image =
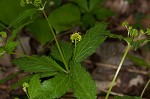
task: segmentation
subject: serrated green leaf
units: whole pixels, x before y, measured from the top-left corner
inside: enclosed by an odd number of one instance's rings
[[[60,41],[60,46],[63,54],[66,62],[69,63],[70,58],[72,57],[73,49],[72,44],[68,42],[62,41]],[[62,61],[62,59],[58,50],[57,46],[55,45],[52,50],[51,55],[55,58],[60,61]]]
[[[35,99],[36,97],[41,95],[40,90],[41,86],[40,81],[41,83],[40,78],[40,76],[38,75],[34,75],[30,80],[28,89],[28,93],[30,97],[30,99]]]
[[[22,86],[24,82],[29,82],[32,76],[33,75],[30,75],[26,76],[22,78],[18,81],[12,85],[9,91],[12,91],[10,90],[15,89]]]
[[[53,78],[49,80],[43,82],[42,85],[42,89],[43,95],[49,97],[48,99],[52,99],[59,98],[60,97],[68,91],[71,86],[72,82],[71,84],[71,79],[69,75],[62,73],[57,74],[54,78]]]
[[[87,31],[85,35],[84,35],[82,40],[81,41],[77,43],[76,50],[74,57],[74,59],[76,62],[80,62],[84,59],[88,57],[90,55],[95,52],[96,48],[97,48],[101,45],[99,44],[102,44],[106,38],[105,34],[106,32],[107,24],[105,23],[100,23],[98,24],[94,27]]]
[[[68,4],[70,3],[66,4],[56,9],[49,15],[49,19],[57,34],[58,33],[59,33],[65,30],[72,28],[76,23],[80,21],[80,17],[81,17],[79,9],[76,5],[72,4]]]
[[[96,99],[96,85],[94,81],[92,79],[90,75],[85,69],[85,68],[82,67],[80,63],[73,63],[73,62],[69,65],[71,66],[70,69],[72,70],[70,70],[73,82],[72,80],[73,87],[74,93],[74,94],[77,99]]]
[[[14,64],[20,67],[19,68],[19,69],[29,72],[43,72],[58,71],[56,70],[64,72],[64,69],[58,64],[50,57],[44,56],[26,56],[24,57],[18,58],[14,60],[13,61]]]
[[[131,96],[115,96],[114,99],[143,99],[141,97]]]
[[[35,21],[28,25],[29,31],[31,31],[31,32],[36,39],[42,44],[44,44],[48,42],[48,41],[52,41],[53,40],[53,36],[51,31],[48,25],[47,26],[47,22],[46,19],[39,19],[35,20]]]
[[[37,11],[37,9],[33,8],[32,9],[28,9],[23,12],[22,13],[17,16],[19,17],[15,17],[17,18],[8,26],[11,27],[15,27],[19,25],[20,25],[21,22],[27,18],[32,18],[32,17]]]

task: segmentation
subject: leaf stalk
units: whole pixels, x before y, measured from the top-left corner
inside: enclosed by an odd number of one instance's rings
[[[76,53],[76,45],[77,45],[76,39],[74,40],[75,47],[74,47],[74,56],[75,56],[75,53]],[[75,58],[75,57],[74,57]]]
[[[127,46],[124,54],[119,65],[114,77],[111,83],[110,82],[110,86],[106,96],[105,99],[108,99],[110,93],[114,85],[116,79],[118,75],[124,61],[128,52],[131,47],[131,44],[130,46],[129,42]]]
[[[69,69],[64,57],[64,56],[61,49],[57,39],[53,29],[47,16],[44,9],[41,10],[45,17],[48,23],[50,29],[51,29],[54,39],[56,43],[56,45],[61,56],[63,62],[68,73],[69,71]]]
[[[143,97],[143,95],[146,89],[150,83],[150,79],[149,79],[142,92],[140,96],[141,97]]]

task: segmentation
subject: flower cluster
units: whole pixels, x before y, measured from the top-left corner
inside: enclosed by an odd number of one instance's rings
[[[127,28],[128,32],[128,36],[132,37],[139,36],[139,37],[146,34],[146,35],[150,35],[150,29],[147,29],[147,31],[142,30],[142,28],[138,33],[138,30],[133,28],[132,26],[128,26],[128,23],[127,22],[123,22],[122,25],[123,26]]]
[[[122,26],[126,27],[126,28],[128,32],[128,37],[123,39],[126,41],[128,41],[126,42],[135,48],[135,50],[140,46],[145,43],[149,42],[150,40],[145,36],[144,38],[140,36],[146,35],[149,36],[150,34],[150,29],[145,30],[147,31],[142,30],[142,29],[138,31],[139,30],[135,29],[131,26],[129,26],[127,22],[123,22],[122,25]]]
[[[23,91],[27,93],[27,89],[29,86],[30,85],[26,82],[24,82],[23,85]]]
[[[38,8],[39,8],[39,10],[43,9],[46,3],[45,1],[44,6],[42,0],[33,0],[35,1],[31,0],[21,0],[20,3],[21,6],[25,6],[26,5],[31,4]]]
[[[72,34],[70,38],[72,40],[70,41],[74,43],[76,41],[81,41],[82,39],[81,34],[80,36],[80,32],[76,32]]]

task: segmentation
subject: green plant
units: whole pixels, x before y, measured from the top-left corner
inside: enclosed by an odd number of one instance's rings
[[[146,32],[145,32],[142,30],[141,29],[138,34],[138,30],[131,27],[133,26],[128,26],[128,23],[127,22],[123,22],[122,25],[123,26],[127,29],[128,33],[128,37],[123,37],[119,35],[115,35],[109,34],[110,38],[111,37],[122,39],[126,41],[127,42],[127,46],[124,54],[120,63],[113,79],[110,85],[110,87],[105,98],[106,99],[108,99],[110,93],[112,89],[116,79],[118,75],[124,61],[130,48],[133,47],[134,47],[135,50],[142,44],[149,41],[149,39],[141,39],[135,40],[135,36],[136,37],[140,38],[140,36],[145,35],[149,35],[149,31],[150,32],[148,28]]]
[[[93,53],[95,52],[96,48],[104,42],[107,37],[116,38],[122,39],[127,42],[127,47],[112,82],[105,98],[108,99],[109,95],[123,63],[125,59],[130,48],[133,47],[136,49],[142,44],[149,41],[149,39],[141,39],[135,40],[135,37],[139,37],[143,35],[150,35],[150,28],[145,32],[142,30],[138,31],[130,26],[124,21],[123,25],[128,31],[128,37],[124,37],[120,35],[111,34],[107,29],[107,23],[99,23],[87,31],[84,36],[80,34],[82,33],[77,32],[73,33],[70,38],[70,42],[63,41],[56,38],[57,34],[65,30],[69,29],[70,25],[75,25],[80,19],[80,13],[79,8],[75,5],[70,3],[63,6],[57,9],[48,16],[45,11],[46,1],[38,0],[21,0],[20,4],[25,7],[28,5],[33,5],[28,7],[32,8],[24,11],[15,19],[11,19],[11,22],[5,22],[7,20],[3,20],[6,25],[7,24],[11,24],[6,28],[4,24],[0,24],[4,28],[10,32],[10,28],[14,29],[10,37],[8,37],[6,32],[0,32],[1,37],[0,42],[2,42],[2,46],[0,48],[0,56],[4,55],[5,53],[14,54],[13,52],[18,43],[17,39],[19,35],[18,33],[23,27],[28,26],[29,30],[33,32],[34,36],[39,40],[41,44],[46,44],[46,42],[50,42],[54,39],[55,43],[51,49],[51,52],[49,56],[41,55],[42,56],[36,55],[30,56],[24,55],[21,57],[13,60],[12,62],[19,67],[19,69],[31,74],[23,78],[15,84],[13,85],[11,89],[14,89],[18,87],[22,86],[24,91],[29,99],[52,99],[59,98],[64,95],[67,91],[72,90],[76,98],[83,99],[96,99],[96,86],[90,75],[82,65],[81,62]],[[95,22],[95,18],[92,17],[97,14],[97,17],[101,18],[100,13],[96,11],[98,4],[102,1],[98,0],[80,0],[74,1],[73,2],[77,3],[80,8],[82,14],[86,14],[81,18],[85,20],[89,18]],[[115,99],[140,99],[142,98],[128,96],[120,97],[116,96]],[[148,81],[141,95],[142,96],[150,81]],[[64,14],[60,12],[68,13],[61,18],[58,14]],[[148,67],[150,65],[141,61],[139,64],[143,64]],[[37,16],[41,12],[45,19]],[[76,15],[70,16],[72,10]],[[70,17],[68,19],[64,20],[66,16]],[[7,38],[6,43],[2,41]],[[135,62],[137,58],[133,58]],[[89,22],[90,24],[94,24],[90,21]],[[7,80],[7,79],[4,79],[3,82]],[[89,25],[84,27],[87,28]],[[9,79],[15,76],[8,78]],[[63,23],[68,22],[65,24]]]
[[[36,7],[39,11],[41,11],[46,19],[48,25],[50,29],[56,44],[53,47],[50,55],[48,56],[39,56],[35,55],[33,56],[29,56],[25,55],[19,58],[13,60],[13,63],[18,66],[19,66],[19,69],[30,73],[30,75],[26,77],[21,79],[21,80],[11,88],[15,88],[22,85],[23,83],[23,89],[26,93],[29,99],[52,99],[61,97],[65,93],[70,90],[74,90],[74,95],[76,98],[83,99],[96,99],[96,88],[95,83],[92,79],[90,75],[82,66],[81,62],[90,55],[95,52],[96,48],[101,44],[102,44],[107,37],[107,35],[104,35],[110,32],[106,30],[108,24],[104,23],[100,23],[86,32],[85,35],[81,36],[80,32],[75,32],[75,33],[71,35],[71,42],[59,41],[58,40],[49,19],[46,14],[44,9],[45,7],[46,2],[45,2],[41,0],[33,0],[35,1],[29,0],[21,0],[21,5],[24,6],[31,4]],[[14,31],[11,36],[7,41],[6,45],[3,46],[4,50],[5,51],[11,54],[16,46],[17,45],[16,41],[14,41],[17,37],[17,33],[23,28],[22,27],[26,26],[30,21],[25,24],[22,25],[22,23],[35,13],[38,11],[34,8],[29,10],[28,10],[19,15],[15,21],[10,25],[10,27],[15,26],[19,27],[20,28]],[[5,32],[1,32],[2,37],[6,39],[6,34]],[[40,80],[45,78],[45,77],[50,79],[46,80]],[[21,27],[18,26],[20,26],[21,23]]]

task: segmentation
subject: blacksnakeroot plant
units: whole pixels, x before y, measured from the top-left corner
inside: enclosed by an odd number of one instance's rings
[[[150,35],[150,31],[148,28],[146,32],[144,32],[144,30],[137,31],[139,30],[132,28],[132,26],[129,26],[127,22],[123,22],[122,25],[123,26],[127,29],[128,33],[128,37],[124,37],[120,35],[108,34],[110,37],[115,38],[123,39],[125,42],[126,40],[127,46],[126,48],[123,56],[117,70],[111,83],[110,82],[110,87],[105,98],[106,99],[108,99],[110,93],[114,85],[115,81],[116,80],[120,70],[124,61],[126,57],[128,52],[129,52],[130,48],[132,48],[132,47],[136,50],[140,45],[141,47],[141,44],[149,42],[150,40],[146,38],[142,39],[139,38],[143,35]],[[141,94],[141,98],[143,94],[145,89],[147,86],[147,84]],[[119,99],[122,97],[118,98],[117,97],[114,99]],[[126,97],[127,99],[130,98],[129,99],[132,98],[132,97],[129,98],[129,97]],[[134,39],[137,38],[139,39]],[[149,85],[149,80],[148,83]],[[140,97],[139,99],[141,99]]]
[[[53,99],[58,98],[65,94],[67,91],[72,90],[75,97],[79,99],[96,99],[96,86],[90,75],[85,69],[82,65],[81,62],[90,55],[95,52],[96,48],[101,44],[102,44],[107,37],[107,35],[104,35],[110,32],[106,30],[108,24],[104,23],[100,23],[86,32],[85,35],[82,35],[78,32],[73,33],[70,38],[70,42],[60,41],[57,39],[52,26],[45,12],[44,8],[46,3],[41,0],[21,0],[20,4],[23,6],[30,4],[36,7],[36,9],[30,9],[25,12],[23,12],[23,15],[18,16],[20,20],[31,16],[37,11],[41,11],[46,19],[47,20],[47,24],[51,30],[55,41],[55,44],[51,50],[51,54],[48,56],[38,56],[36,55],[32,56],[28,56],[26,55],[22,57],[13,60],[13,63],[18,66],[20,70],[22,70],[31,74],[23,78],[11,87],[13,88],[11,89],[19,87],[17,86],[22,86],[29,99]],[[12,40],[13,42],[16,37],[18,31],[17,31],[11,40]],[[42,80],[41,82],[41,79],[46,77],[50,79],[46,80]],[[14,48],[10,51],[12,52],[15,47],[14,45]],[[13,24],[18,24],[14,22]],[[20,21],[16,22],[20,23]],[[20,27],[19,30],[21,29]]]
[[[18,87],[22,86],[24,91],[29,99],[54,99],[59,98],[64,95],[67,91],[72,90],[74,95],[77,99],[96,99],[96,86],[94,81],[89,74],[82,65],[81,62],[85,59],[90,55],[95,52],[96,48],[97,48],[104,42],[107,37],[123,39],[127,42],[127,47],[121,61],[116,73],[105,98],[108,99],[110,93],[116,79],[127,54],[130,48],[133,47],[136,49],[142,44],[149,41],[148,39],[141,39],[135,40],[135,37],[139,38],[143,35],[150,35],[150,29],[147,29],[147,31],[141,30],[138,33],[138,30],[133,28],[126,22],[122,24],[128,31],[128,37],[124,37],[120,35],[111,34],[107,29],[107,23],[99,23],[85,33],[85,36],[78,32],[74,32],[70,37],[70,42],[60,41],[59,42],[57,38],[50,21],[47,16],[44,9],[47,1],[37,0],[21,0],[20,3],[21,6],[32,5],[35,7],[25,11],[16,18],[8,27],[17,27],[13,31],[11,36],[8,38],[6,32],[0,32],[1,37],[0,40],[1,44],[0,51],[0,56],[4,55],[5,53],[14,54],[13,50],[14,50],[18,43],[15,39],[18,37],[18,33],[23,27],[27,25],[33,21],[32,19],[36,12],[41,11],[44,16],[51,31],[56,44],[52,48],[49,56],[41,55],[43,56],[34,55],[32,56],[24,55],[21,57],[13,60],[12,62],[19,67],[19,69],[31,74],[21,79],[15,84],[13,85],[11,89],[14,89]],[[148,82],[141,95],[142,96],[145,90],[149,83]],[[6,44],[2,41],[7,38]],[[115,99],[119,99],[121,98],[115,97]],[[27,21],[26,23],[26,19],[30,19]]]

